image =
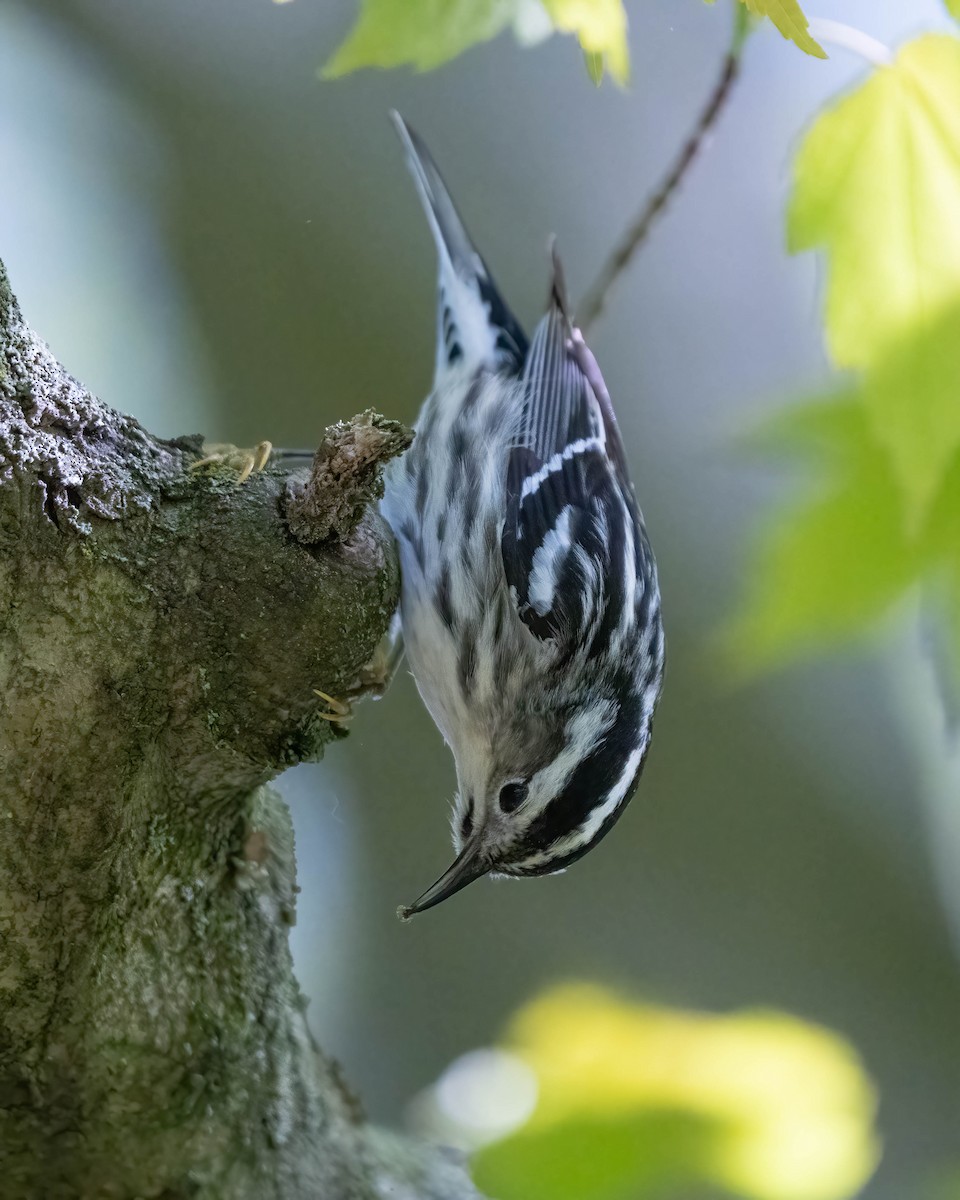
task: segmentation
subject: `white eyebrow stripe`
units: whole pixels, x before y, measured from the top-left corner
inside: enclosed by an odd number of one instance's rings
[[[565,745],[546,767],[534,775],[530,786],[538,791],[545,785],[549,788],[546,796],[531,815],[531,819],[543,812],[547,804],[567,786],[573,773],[580,762],[599,742],[615,722],[618,712],[617,705],[612,702],[605,702],[577,712],[568,723],[564,731]]]

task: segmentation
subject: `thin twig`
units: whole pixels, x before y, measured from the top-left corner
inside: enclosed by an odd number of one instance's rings
[[[734,84],[739,74],[743,47],[751,28],[749,12],[739,0],[734,0],[734,29],[718,80],[690,135],[660,186],[650,198],[613,251],[584,297],[576,323],[585,334],[602,312],[611,288],[629,264],[638,249],[646,239],[654,223],[664,210],[701,150],[705,138],[715,124],[730,96]]]

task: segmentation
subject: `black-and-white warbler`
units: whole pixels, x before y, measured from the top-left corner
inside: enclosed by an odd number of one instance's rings
[[[557,256],[548,309],[529,344],[467,234],[431,157],[416,134],[393,114],[438,248],[440,264],[436,370],[433,390],[422,407],[412,448],[388,472],[384,510],[398,541],[402,573],[401,621],[405,649],[422,698],[455,757],[459,788],[453,817],[454,863],[401,917],[433,907],[485,873],[525,877],[559,871],[588,852],[611,829],[635,791],[647,751],[663,674],[664,644],[656,567],[631,481],[612,405],[595,360],[569,318]]]

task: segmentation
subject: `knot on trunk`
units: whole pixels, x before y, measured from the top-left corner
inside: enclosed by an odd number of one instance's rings
[[[307,545],[317,544],[332,539],[343,540],[353,531],[367,508],[384,496],[383,467],[392,459],[403,453],[413,440],[413,432],[399,422],[386,418],[372,410],[367,410],[348,421],[339,422],[328,428],[314,457],[309,479],[290,483],[286,492],[285,515],[291,533],[300,542]]]

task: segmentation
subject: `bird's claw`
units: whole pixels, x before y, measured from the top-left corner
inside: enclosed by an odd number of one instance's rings
[[[352,706],[349,701],[340,700],[319,689],[314,689],[314,693],[327,704],[329,711],[319,713],[318,716],[333,724],[344,725],[352,719],[353,715]]]

